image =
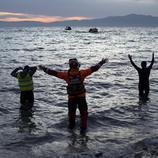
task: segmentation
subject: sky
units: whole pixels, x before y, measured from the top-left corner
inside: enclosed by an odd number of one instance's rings
[[[102,18],[110,16],[121,16],[129,14],[142,14],[147,15],[158,16],[158,0],[0,0],[0,21],[31,21],[50,22],[68,20],[80,20],[85,19]]]

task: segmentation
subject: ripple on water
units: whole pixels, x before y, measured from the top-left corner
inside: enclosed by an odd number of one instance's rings
[[[155,62],[151,75],[151,86],[150,101],[142,102],[139,100],[137,87],[138,79],[136,72],[131,66],[127,54],[131,54],[136,62],[140,63],[141,60],[151,61],[151,52],[155,52],[156,57],[158,46],[153,39],[157,39],[158,33],[157,28],[100,28],[101,32],[98,34],[89,34],[87,27],[79,28],[75,28],[71,33],[62,31],[62,28],[38,28],[34,28],[6,28],[0,29],[0,34],[9,39],[3,40],[0,39],[1,43],[0,63],[1,67],[0,74],[0,80],[1,84],[0,93],[0,97],[1,101],[0,106],[0,129],[1,134],[0,139],[1,144],[0,157],[6,158],[10,157],[14,158],[29,157],[33,158],[42,157],[77,157],[111,157],[115,158],[118,157],[129,158],[146,156],[151,157],[151,155],[158,156],[157,151],[157,137],[153,137],[157,134],[158,127],[157,88],[157,67]],[[100,70],[85,80],[89,113],[88,121],[87,142],[80,134],[80,118],[79,111],[77,111],[76,123],[76,127],[74,131],[68,131],[67,127],[68,123],[67,98],[65,83],[59,79],[48,75],[41,71],[37,71],[34,76],[35,96],[34,111],[31,116],[21,114],[19,110],[20,105],[19,102],[19,89],[14,79],[10,77],[10,72],[16,67],[27,65],[37,66],[41,64],[57,70],[68,68],[68,58],[77,57],[82,64],[82,68],[93,66],[104,57],[109,57],[109,63],[104,65]]]

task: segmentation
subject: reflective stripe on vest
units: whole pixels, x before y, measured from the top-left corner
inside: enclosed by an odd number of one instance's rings
[[[21,91],[29,91],[33,90],[33,82],[32,77],[28,74],[24,77],[22,78],[20,75],[19,73],[17,77],[18,79],[20,90]]]
[[[80,71],[77,75],[73,76],[75,75],[70,75],[70,72],[68,72],[69,83],[68,84],[67,89],[67,93],[70,95],[79,95],[85,93],[85,88],[83,82],[81,80]]]

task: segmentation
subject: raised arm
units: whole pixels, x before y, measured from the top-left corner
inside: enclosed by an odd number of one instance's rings
[[[102,60],[94,66],[91,67],[92,72],[98,71],[101,67],[103,64],[108,63],[108,59],[104,58]]]
[[[50,75],[56,76],[57,78],[57,71],[44,67],[46,66],[39,65],[39,69],[44,71],[46,73]]]
[[[24,68],[20,67],[15,69],[11,72],[11,76],[16,77],[17,77],[18,71],[20,70],[24,70],[22,69]]]
[[[128,55],[130,61],[133,66],[136,70],[137,70],[141,69],[133,62],[132,57],[131,55]]]
[[[148,68],[150,68],[151,69],[154,63],[154,54],[153,52],[152,57],[151,63]]]

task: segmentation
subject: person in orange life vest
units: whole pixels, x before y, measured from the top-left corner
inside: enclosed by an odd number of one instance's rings
[[[33,80],[32,78],[37,69],[37,67],[30,67],[27,65],[23,68],[21,67],[17,68],[11,72],[11,75],[16,78],[18,79],[18,81],[20,89],[20,97],[21,109],[31,109],[33,105],[34,99],[33,88],[34,90],[33,84]]]
[[[87,108],[88,110],[87,105],[85,94],[86,91],[84,85],[84,79],[91,74],[99,69],[104,63],[108,62],[108,60],[107,59],[103,59],[97,64],[87,69],[79,70],[80,65],[77,59],[75,58],[71,58],[73,59],[69,59],[69,70],[67,71],[56,71],[45,67],[40,65],[39,68],[48,74],[57,77],[66,81],[68,85],[67,84],[68,102],[68,110],[69,124],[69,128],[72,129],[75,127],[75,121],[77,105],[79,109],[81,118],[80,128],[85,131],[87,127],[87,117],[88,115]]]

